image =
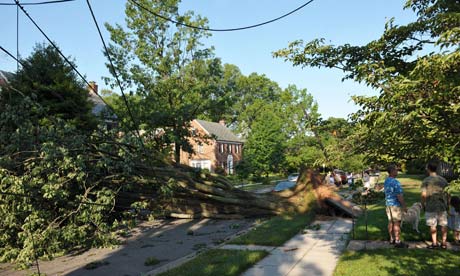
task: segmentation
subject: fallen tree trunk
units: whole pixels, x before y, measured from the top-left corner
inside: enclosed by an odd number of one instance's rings
[[[212,174],[196,173],[187,167],[179,166],[175,168],[160,168],[152,173],[162,183],[174,183],[173,194],[168,197],[160,197],[150,202],[152,208],[158,208],[167,216],[179,218],[197,218],[201,217],[216,218],[229,218],[274,215],[289,212],[303,213],[317,206],[325,207],[324,200],[334,194],[332,190],[322,184],[322,178],[319,173],[307,168],[301,168],[299,178],[296,186],[288,190],[263,194],[258,194],[235,188],[228,180],[220,176]]]

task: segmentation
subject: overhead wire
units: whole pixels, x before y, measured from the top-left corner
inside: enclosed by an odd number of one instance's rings
[[[90,90],[95,94],[103,101],[105,105],[109,107],[114,114],[117,115],[115,110],[104,100],[104,98],[97,93],[94,88],[78,70],[75,66],[62,52],[59,48],[48,36],[33,19],[18,0],[14,0],[16,4],[29,19],[33,24],[42,34],[47,40],[55,49],[59,54],[69,65],[87,85]]]
[[[20,7],[16,6],[16,56],[18,60],[19,58],[19,8]],[[19,62],[17,62],[16,70],[19,71]]]
[[[52,40],[48,36],[42,29],[28,13],[18,0],[14,0],[16,4],[29,19],[48,41],[56,50],[60,55],[88,86],[107,106],[111,108],[114,113],[116,114],[115,110],[95,91],[93,87],[86,79],[78,70],[74,65],[62,52]],[[140,136],[138,125],[132,113],[128,103],[127,99],[115,70],[114,66],[107,49],[105,42],[103,38],[99,27],[95,18],[94,14],[90,8],[90,10],[97,27],[100,36],[103,42],[107,55],[109,58],[112,69],[116,75],[117,81],[122,93],[124,101],[129,113],[130,118],[135,126],[135,130],[138,138],[139,138],[142,148],[145,150],[144,144]],[[2,49],[14,59],[19,60],[12,55],[2,47]],[[87,4],[91,7],[89,3]]]
[[[0,50],[1,50],[5,53],[12,58],[23,67],[24,67],[24,64],[17,58],[13,55],[7,50],[0,45]]]
[[[239,31],[259,27],[264,25],[269,24],[284,18],[302,9],[306,6],[313,2],[315,0],[310,0],[298,7],[282,15],[272,19],[259,23],[241,27],[229,28],[208,28],[196,26],[181,22],[167,17],[153,11],[147,7],[141,4],[135,0],[127,0],[132,3],[138,7],[150,13],[155,16],[163,19],[172,23],[176,24],[190,28],[207,31],[218,32],[224,32]],[[39,5],[54,4],[70,2],[77,1],[75,0],[55,0],[53,1],[32,2],[28,3],[21,3],[22,6],[29,5]],[[15,3],[0,3],[0,6],[7,6],[16,5]]]
[[[270,20],[248,26],[232,28],[223,28],[219,29],[215,28],[209,28],[196,26],[181,22],[167,17],[155,12],[141,4],[135,0],[127,0],[130,2],[149,13],[157,17],[175,24],[194,29],[215,32],[224,32],[239,31],[259,27],[267,24],[272,23],[288,16],[300,10],[314,1],[315,0],[311,0],[305,3],[293,10],[280,16]]]
[[[68,2],[72,2],[77,0],[55,0],[53,1],[47,1],[37,2],[21,3],[21,5],[30,5],[30,6],[34,5],[38,5],[55,4]],[[14,3],[2,3],[4,2],[0,3],[0,6],[10,6],[17,5]]]
[[[140,136],[139,125],[137,121],[134,117],[130,107],[129,104],[128,100],[124,92],[124,90],[122,86],[114,65],[110,54],[107,47],[101,31],[97,21],[90,3],[89,0],[86,0],[89,9],[94,22],[103,45],[104,49],[105,52],[110,64],[111,68],[116,80],[118,86],[119,86],[122,97],[127,109],[129,115],[135,127],[136,133],[138,136],[140,140],[142,146],[144,147],[143,141],[142,140]]]
[[[16,4],[31,21],[42,34],[48,41],[56,50],[60,55],[82,79],[95,94],[104,101],[104,103],[113,110],[115,114],[116,114],[112,107],[107,103],[104,100],[100,95],[95,92],[93,88],[83,75],[75,67],[55,44],[38,25],[17,0],[15,0]],[[0,49],[9,56],[24,67],[24,64],[20,60],[10,53],[10,52],[0,45]],[[77,203],[105,206],[110,206],[104,204],[89,202],[82,202]],[[26,195],[7,193],[0,191],[0,194],[8,194],[16,196],[20,196],[31,197]],[[117,206],[118,208],[129,209],[134,209],[138,210],[138,208],[123,206]],[[126,107],[129,108],[129,103]],[[139,133],[138,128],[137,131]],[[143,144],[141,140],[142,146]]]
[[[25,64],[21,62],[19,58],[17,58],[14,56],[8,51],[0,45],[0,49],[8,55],[24,68]],[[19,93],[23,96],[26,94],[24,93],[11,85],[12,84],[7,84],[7,87]],[[74,101],[70,101],[71,105],[72,103],[73,110],[77,111],[80,110],[80,106],[77,105]],[[33,82],[35,81],[30,77],[25,74],[23,75],[29,80]],[[63,99],[61,98],[60,98],[61,100]],[[19,72],[19,69],[18,70]]]

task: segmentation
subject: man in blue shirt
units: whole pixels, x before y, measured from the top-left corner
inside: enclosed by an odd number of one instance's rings
[[[400,228],[402,216],[402,212],[406,212],[407,210],[403,195],[403,190],[400,182],[395,178],[398,174],[398,170],[396,166],[391,165],[386,169],[389,175],[384,183],[384,187],[386,206],[386,211],[388,219],[388,230],[390,237],[390,243],[396,245],[394,246],[398,248],[402,248],[407,247],[400,239],[401,228]]]

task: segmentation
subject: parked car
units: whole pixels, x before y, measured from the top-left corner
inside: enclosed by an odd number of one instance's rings
[[[278,183],[277,183],[273,190],[271,191],[275,192],[279,192],[293,187],[296,186],[296,182],[290,181],[282,181]]]
[[[299,173],[293,173],[289,175],[287,179],[288,181],[297,182],[299,175]]]
[[[341,184],[346,184],[347,182],[347,176],[345,172],[341,170],[337,169],[333,170],[334,174],[340,177],[340,180]]]

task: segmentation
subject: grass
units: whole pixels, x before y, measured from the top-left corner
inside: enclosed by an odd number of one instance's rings
[[[460,255],[456,252],[448,250],[398,249],[376,249],[378,250],[356,251],[349,251],[344,253],[341,257],[333,275],[336,276],[349,275],[372,276],[397,275],[416,276],[449,275],[459,275]]]
[[[355,227],[355,235],[354,239],[361,240],[367,239],[372,240],[388,240],[388,235],[387,228],[388,220],[386,216],[384,200],[382,200],[376,204],[368,205],[367,208],[368,237],[366,237],[365,224],[366,216],[361,216],[357,221]],[[406,204],[409,208],[414,202],[420,202],[420,187],[424,176],[420,175],[405,175],[401,174],[397,178],[401,183],[403,187]],[[416,241],[431,240],[429,233],[429,229],[426,225],[423,213],[419,224],[419,228],[420,234],[412,230],[412,225],[405,223],[402,228],[402,240],[411,241]],[[451,233],[449,233],[448,239],[452,239]]]
[[[368,250],[353,252],[345,252],[341,257],[336,268],[334,275],[360,275],[364,276],[369,275],[373,276],[384,275],[459,275],[460,256],[458,252],[450,251],[415,249],[378,249],[376,250]],[[361,216],[358,220],[355,227],[355,239],[386,240],[388,239],[387,227],[388,221],[386,216],[384,200],[369,206],[367,211],[368,237],[366,237],[365,226],[365,216]],[[405,202],[409,208],[414,202],[420,202],[420,187],[424,176],[420,175],[406,175],[400,174],[397,179],[403,184]],[[402,230],[402,239],[408,241],[431,240],[429,233],[429,229],[425,223],[424,215],[422,214],[419,226],[420,234],[416,233],[409,224],[404,224]],[[449,233],[448,239],[452,239],[451,233]],[[379,180],[383,182],[384,178]]]
[[[200,255],[188,262],[180,266],[159,275],[162,276],[184,275],[193,276],[220,275],[239,275],[253,265],[266,256],[269,252],[263,251],[233,250],[228,250],[212,249]]]
[[[274,217],[266,221],[247,233],[229,242],[235,244],[256,245],[275,246],[279,246],[283,244],[306,227],[314,218],[314,212],[311,211],[305,214],[283,215]]]

